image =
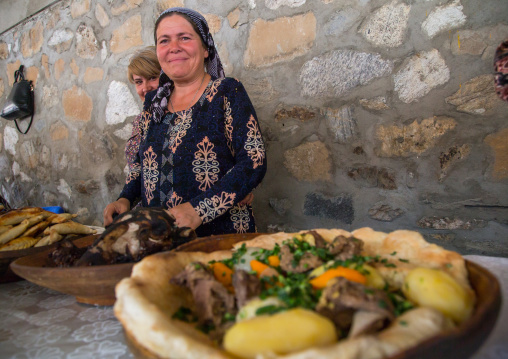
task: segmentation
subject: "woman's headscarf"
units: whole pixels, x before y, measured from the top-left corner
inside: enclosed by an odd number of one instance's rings
[[[162,12],[155,23],[158,24],[159,20],[166,15],[173,12],[184,14],[188,16],[194,23],[199,31],[198,33],[200,36],[208,52],[208,56],[205,67],[208,74],[211,75],[212,79],[221,78],[225,76],[222,64],[215,46],[214,41],[210,32],[207,22],[203,16],[197,12],[190,9],[179,7],[172,7]],[[152,103],[153,115],[153,121],[160,122],[164,116],[165,110],[167,108],[169,95],[170,95],[174,84],[172,80],[161,69],[161,74],[159,82],[159,87]],[[156,29],[154,29],[154,33],[156,33]]]
[[[503,100],[508,101],[508,39],[499,45],[496,51],[494,60],[495,76],[495,87],[497,95]]]

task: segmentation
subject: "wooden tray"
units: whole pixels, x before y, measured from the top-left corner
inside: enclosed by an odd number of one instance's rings
[[[97,305],[113,305],[115,300],[114,286],[123,278],[130,276],[131,271],[134,263],[130,263],[98,266],[62,268],[56,267],[49,260],[48,255],[53,249],[49,249],[38,253],[18,259],[11,263],[11,268],[14,273],[23,278],[38,285],[52,289],[57,291],[75,296],[76,300],[81,303]],[[100,234],[98,234],[74,240],[74,244],[79,247],[85,247],[91,245]]]

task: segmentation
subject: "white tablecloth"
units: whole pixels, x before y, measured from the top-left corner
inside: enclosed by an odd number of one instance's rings
[[[41,287],[26,281],[0,284],[0,358],[39,359],[84,359],[99,358],[116,359],[133,358],[126,344],[121,324],[115,318],[112,307],[86,305],[77,303],[74,297]],[[479,351],[473,355],[471,359],[508,359],[508,306],[503,303],[499,318],[493,331]],[[483,266],[497,276],[500,281],[504,299],[508,297],[508,258],[477,256],[466,256],[466,258]]]

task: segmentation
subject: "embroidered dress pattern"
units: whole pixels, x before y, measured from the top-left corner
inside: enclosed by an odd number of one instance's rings
[[[265,154],[264,147],[260,130],[255,119],[251,116],[247,125],[249,129],[247,136],[247,140],[245,146],[246,151],[247,149],[249,156],[252,158],[254,169],[263,164],[263,159],[265,158]]]
[[[248,232],[250,219],[248,209],[247,211],[247,206],[243,205],[244,206],[236,206],[231,209],[230,214],[233,225],[237,233],[244,233]]]
[[[196,181],[200,182],[199,188],[201,191],[205,191],[213,185],[218,179],[218,174],[220,171],[216,153],[213,150],[214,144],[209,141],[208,137],[205,137],[204,140],[197,144],[198,150],[195,154],[195,159],[192,164],[194,165],[193,171],[196,175]]]
[[[227,98],[225,98],[225,132],[227,143],[228,146],[233,156],[234,156],[234,149],[232,145],[233,131],[233,119],[231,115],[231,109],[230,104],[227,100]]]
[[[158,168],[158,164],[156,161],[156,155],[150,146],[149,149],[145,152],[144,156],[143,165],[143,174],[145,186],[145,194],[148,204],[154,198],[153,193],[155,189],[158,174],[159,174]]]
[[[204,223],[196,229],[197,236],[244,232],[254,232],[256,228],[252,208],[248,206],[240,212],[233,210],[237,204],[258,186],[266,172],[265,150],[255,111],[253,106],[241,82],[232,78],[211,79],[197,102],[187,110],[174,113],[167,111],[167,100],[161,98],[159,104],[166,105],[164,117],[155,116],[158,112],[152,107],[155,94],[147,94],[143,115],[140,124],[141,142],[132,168],[120,197],[128,199],[132,204],[139,199],[142,206],[171,208],[179,204],[188,203],[195,209]]]
[[[176,192],[173,192],[170,197],[166,203],[166,207],[168,208],[172,208],[182,203],[183,203],[183,198],[179,196],[178,195]]]
[[[217,216],[223,214],[233,205],[236,195],[233,193],[227,193],[223,192],[220,196],[214,196],[210,199],[206,199],[198,204],[200,205],[195,209],[203,221],[203,223],[209,222]]]

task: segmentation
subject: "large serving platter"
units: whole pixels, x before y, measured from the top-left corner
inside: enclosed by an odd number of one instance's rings
[[[387,359],[425,359],[448,358],[458,358],[465,359],[471,357],[479,348],[491,332],[498,318],[501,305],[501,295],[499,282],[493,274],[481,266],[466,260],[466,264],[471,284],[477,295],[477,303],[472,317],[453,330],[434,336],[414,347]],[[243,235],[227,235],[198,238],[175,249],[175,251],[198,251],[210,253],[214,251],[231,249],[235,243],[255,238],[256,234],[247,234]],[[126,332],[126,340],[133,355],[137,358],[159,358]]]

